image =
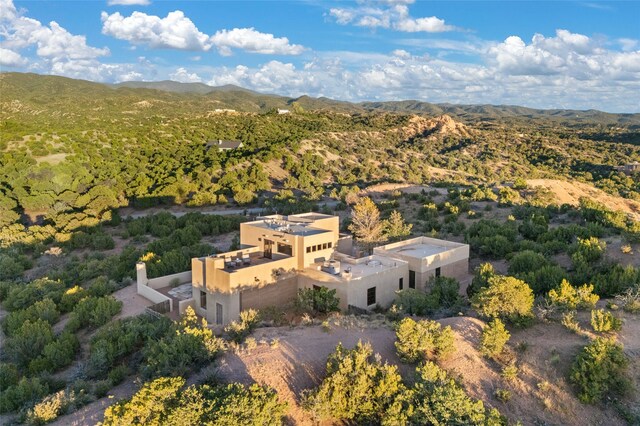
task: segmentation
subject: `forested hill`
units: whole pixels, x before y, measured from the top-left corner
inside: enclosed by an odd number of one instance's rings
[[[616,172],[614,166],[640,160],[639,116],[580,111],[582,118],[570,117],[578,112],[538,111],[508,107],[431,106],[436,109],[416,114],[403,112],[427,108],[424,103],[355,104],[305,97],[294,99],[230,88],[204,93],[182,93],[146,88],[117,87],[60,77],[7,73],[0,76],[0,244],[26,240],[61,239],[80,226],[90,226],[109,218],[111,209],[127,205],[146,206],[175,203],[196,206],[218,204],[281,203],[279,211],[303,200],[314,201],[325,195],[340,198],[362,186],[383,182],[435,183],[448,181],[456,185],[476,185],[494,189],[518,178],[541,178],[581,180],[617,196],[640,199],[640,179]],[[209,139],[241,140],[245,146],[238,151],[220,152],[205,145]],[[291,114],[277,115],[274,108],[290,108]],[[556,115],[557,119],[541,119],[543,114]]]
[[[65,93],[82,99],[91,98],[92,93],[115,100],[137,95],[145,98],[188,103],[192,101],[216,104],[219,109],[232,109],[245,112],[265,112],[274,108],[291,108],[297,106],[307,110],[327,110],[351,113],[363,113],[372,111],[437,115],[447,114],[456,119],[467,122],[490,121],[500,120],[507,122],[519,121],[560,123],[567,125],[597,124],[606,125],[618,124],[640,129],[640,113],[630,114],[615,114],[594,110],[581,111],[560,109],[550,110],[535,109],[516,106],[434,104],[415,100],[353,103],[334,100],[325,97],[315,98],[304,96],[293,98],[271,94],[264,94],[233,85],[211,86],[201,83],[183,83],[172,81],[144,82],[140,81],[131,81],[110,85],[60,77],[18,73],[4,73],[0,75],[3,101],[10,98],[20,99],[31,94],[41,97],[57,97]],[[110,94],[107,89],[116,89]]]

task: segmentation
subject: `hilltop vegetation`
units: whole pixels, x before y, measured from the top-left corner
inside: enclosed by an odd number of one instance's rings
[[[626,176],[613,170],[613,166],[640,159],[639,134],[635,124],[620,124],[635,118],[617,115],[617,124],[548,121],[534,126],[528,121],[509,122],[509,116],[462,124],[446,116],[436,119],[412,115],[356,110],[352,115],[326,110],[307,112],[303,102],[291,103],[292,114],[278,115],[269,111],[282,104],[272,102],[276,97],[224,89],[204,94],[113,87],[58,77],[23,74],[1,74],[0,89],[3,94],[0,121],[2,159],[0,165],[1,239],[4,245],[22,241],[66,240],[72,230],[110,219],[110,209],[128,205],[144,207],[160,204],[186,204],[192,206],[260,201],[267,191],[277,192],[280,200],[303,197],[314,201],[323,195],[344,196],[356,185],[384,182],[420,183],[438,181],[493,186],[524,178],[558,178],[585,181],[617,196],[640,200],[640,178]],[[208,139],[239,139],[245,148],[227,153],[205,147]],[[215,113],[217,109],[230,107],[259,112]],[[221,94],[240,103],[232,106],[215,98]],[[272,177],[274,168],[284,171],[279,179]],[[259,108],[245,107],[247,102]]]

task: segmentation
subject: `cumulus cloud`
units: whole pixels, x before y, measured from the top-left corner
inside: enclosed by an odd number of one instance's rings
[[[227,56],[232,54],[232,48],[237,49],[241,49],[248,52],[264,54],[297,55],[301,53],[305,50],[303,46],[295,44],[290,44],[288,39],[285,37],[278,38],[271,34],[262,33],[252,28],[235,28],[231,30],[222,30],[215,33],[210,39],[222,55]]]
[[[559,29],[552,38],[536,34],[528,44],[516,36],[480,49],[478,63],[468,64],[421,56],[413,56],[403,50],[395,50],[388,55],[347,52],[324,52],[300,67],[292,63],[274,61],[255,67],[240,65],[234,68],[221,67],[214,70],[209,85],[234,84],[264,92],[274,92],[295,97],[304,94],[354,101],[375,100],[421,99],[431,102],[513,104],[544,108],[601,109],[611,111],[639,112],[640,105],[640,51],[628,52],[607,50],[589,37]]]
[[[11,50],[0,47],[0,66],[9,67],[18,67],[23,66],[27,64],[27,60],[20,55],[20,54],[15,52]]]
[[[189,73],[184,67],[180,67],[174,72],[169,75],[170,79],[174,81],[186,83],[192,83],[201,82],[202,80],[198,74],[194,73]]]
[[[109,55],[109,48],[97,48],[88,45],[85,36],[72,34],[54,21],[50,22],[48,26],[43,25],[40,21],[24,16],[22,12],[17,11],[11,0],[3,0],[0,4],[0,34],[3,38],[2,47],[14,51],[36,45],[36,52],[39,57],[48,59],[54,62],[77,59],[89,59]]]
[[[436,33],[456,30],[457,28],[451,25],[446,24],[444,20],[435,16],[416,18],[411,17],[407,5],[413,3],[413,1],[390,1],[376,2],[370,5],[373,2],[362,2],[359,7],[353,8],[331,8],[328,14],[334,18],[337,23],[343,25],[352,24],[363,27],[392,29],[403,32],[423,32]]]
[[[124,17],[118,12],[111,14],[102,11],[101,17],[103,25],[102,33],[119,39],[128,41],[135,45],[146,45],[152,48],[168,48],[197,51],[206,51],[210,49],[212,44],[208,36],[200,31],[190,19],[186,17],[182,11],[177,10],[169,13],[165,18],[134,11],[130,17]]]
[[[119,5],[127,6],[136,5],[145,6],[150,4],[150,0],[108,0],[107,4],[110,6]]]
[[[221,30],[210,36],[200,31],[192,21],[184,15],[182,11],[177,10],[170,13],[164,18],[135,11],[130,17],[125,17],[117,12],[110,15],[102,11],[103,34],[112,36],[119,39],[128,41],[134,45],[145,45],[151,48],[167,48],[196,51],[209,51],[214,45],[222,55],[227,56],[232,55],[232,49],[239,49],[252,53],[267,54],[296,55],[302,53],[305,49],[302,45],[290,44],[286,37],[276,37],[272,34],[259,32],[253,28],[235,28],[231,30]]]
[[[526,43],[517,36],[508,37],[505,41],[489,48],[486,53],[487,62],[503,73],[516,76],[559,75],[570,77],[580,80],[591,80],[595,79],[604,83],[605,78],[616,79],[638,77],[633,75],[636,71],[638,52],[628,51],[614,51],[606,49],[594,40],[584,35],[573,33],[563,29],[558,29],[554,37],[546,37],[540,34],[535,34],[530,43]]]

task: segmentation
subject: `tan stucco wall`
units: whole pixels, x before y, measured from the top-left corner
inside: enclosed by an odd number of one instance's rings
[[[154,289],[162,288],[167,287],[173,282],[171,281],[177,280],[180,284],[192,282],[192,271],[186,271],[184,272],[159,277],[148,280],[148,286]]]
[[[257,288],[240,291],[240,310],[255,309],[263,309],[272,306],[282,306],[295,300],[298,288],[298,278],[294,276],[280,281],[276,283],[270,284]]]

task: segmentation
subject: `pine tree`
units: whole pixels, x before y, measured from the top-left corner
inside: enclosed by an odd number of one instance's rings
[[[376,244],[384,241],[384,233],[385,223],[380,220],[380,213],[374,202],[370,198],[366,197],[360,199],[354,206],[352,212],[352,222],[348,229],[354,234],[357,242],[365,248],[369,250]]]
[[[391,214],[390,218],[385,222],[385,233],[387,238],[391,240],[397,240],[403,237],[410,235],[413,224],[407,224],[404,220],[401,213],[396,210],[394,210]]]

